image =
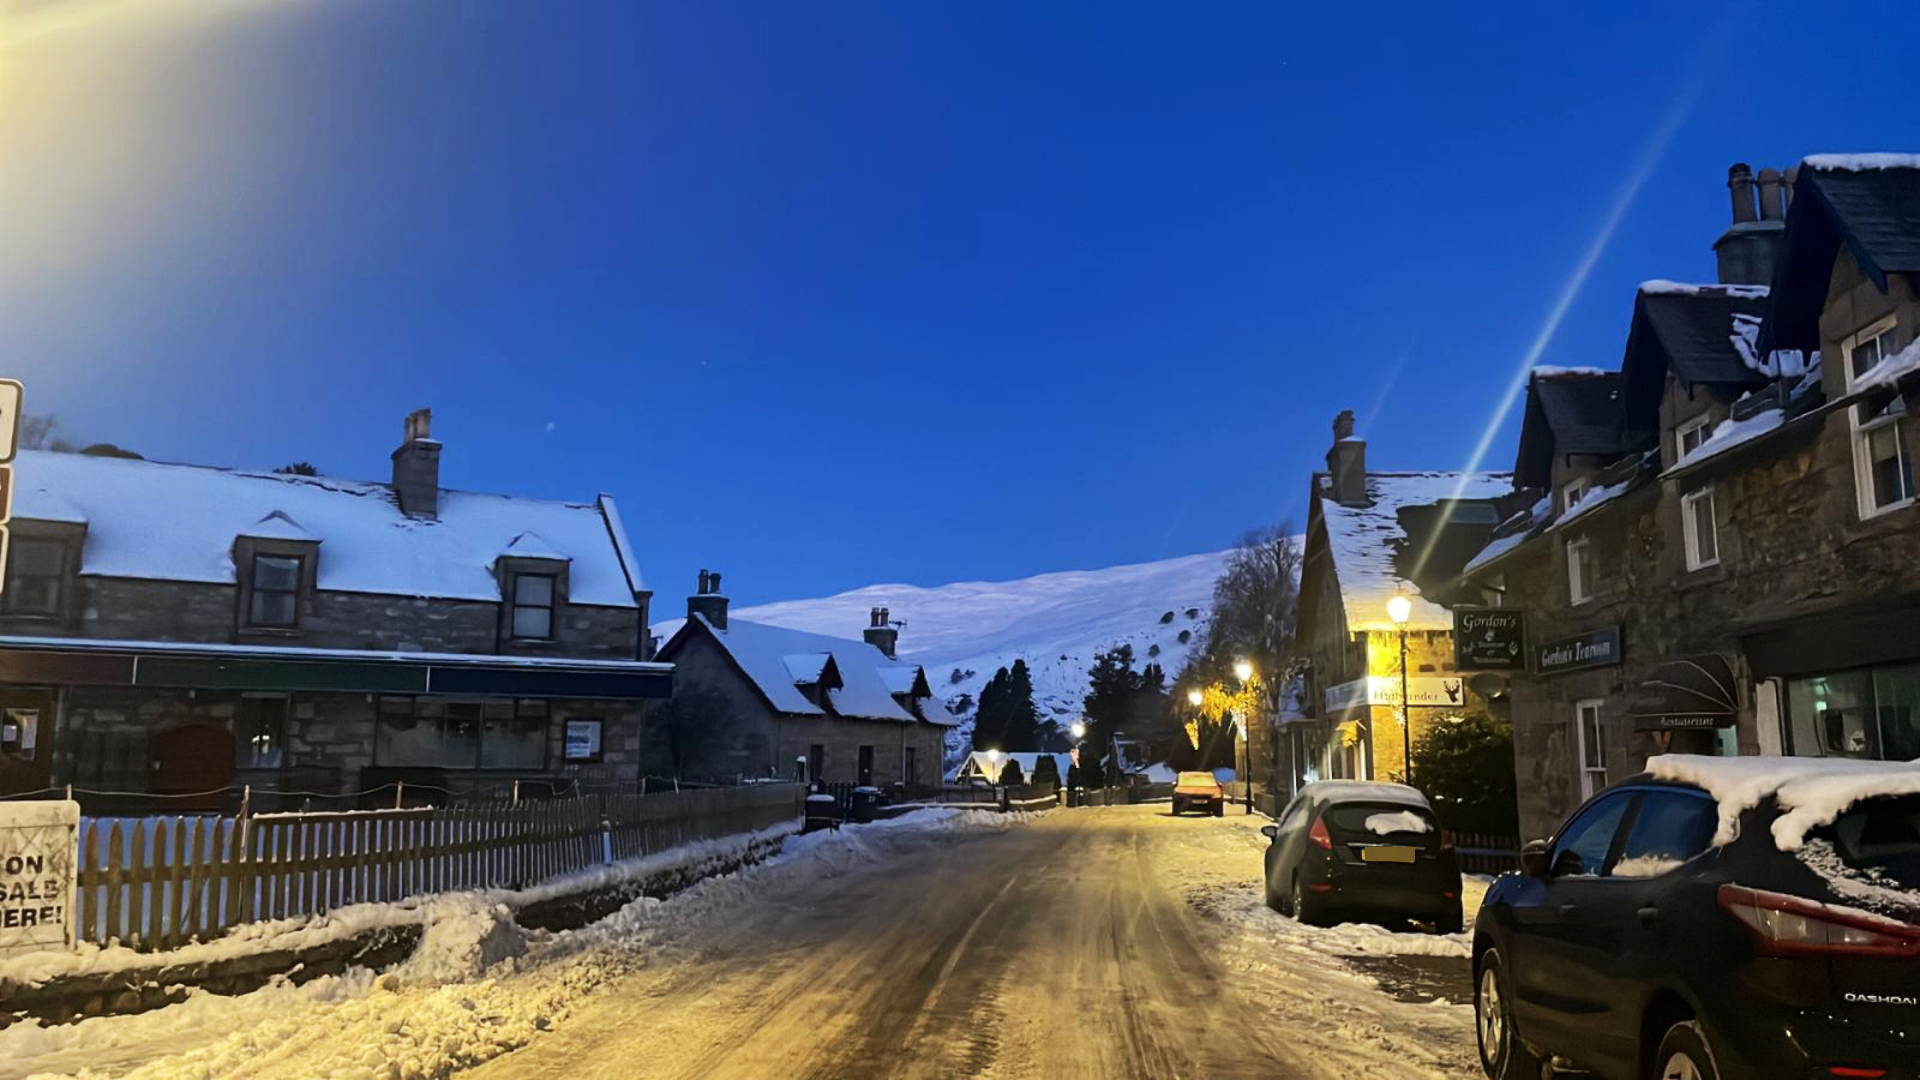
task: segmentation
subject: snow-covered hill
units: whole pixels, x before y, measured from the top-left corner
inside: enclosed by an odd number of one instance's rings
[[[900,656],[923,665],[937,692],[952,700],[965,693],[975,699],[997,668],[1024,657],[1033,673],[1036,701],[1043,715],[1065,724],[1077,716],[1086,687],[1086,674],[1096,653],[1113,644],[1132,643],[1137,658],[1159,662],[1171,677],[1178,672],[1189,650],[1204,640],[1213,585],[1229,553],[1221,552],[1097,570],[1058,572],[1007,582],[962,582],[931,588],[903,585],[875,585],[829,597],[736,608],[730,617],[856,639],[867,625],[870,608],[888,607],[894,620],[904,622],[899,641]],[[656,628],[664,640],[678,626],[677,622]]]

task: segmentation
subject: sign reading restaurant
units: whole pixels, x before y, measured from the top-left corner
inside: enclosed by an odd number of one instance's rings
[[[1524,614],[1517,609],[1461,606],[1454,609],[1455,667],[1462,671],[1524,671],[1527,665]]]
[[[1551,674],[1618,664],[1622,657],[1620,628],[1616,626],[1598,629],[1576,636],[1542,644],[1536,651],[1535,671],[1540,674]]]

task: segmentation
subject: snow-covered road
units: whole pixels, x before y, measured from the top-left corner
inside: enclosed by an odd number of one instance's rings
[[[440,1076],[469,1069],[472,1077],[895,1076],[1112,1076],[1465,1077],[1475,1072],[1470,1011],[1459,1005],[1395,1002],[1341,957],[1407,953],[1465,957],[1465,940],[1347,927],[1311,931],[1263,908],[1258,887],[1261,818],[1170,818],[1162,805],[1008,815],[927,811],[883,824],[793,839],[776,861],[705,883],[666,902],[643,901],[583,932],[525,938],[478,910],[444,920],[415,966],[388,976],[334,979],[228,999],[203,995],[159,1013],[46,1029],[21,1025],[0,1033],[0,1078],[40,1073],[158,1077]],[[522,954],[479,973],[488,956]]]

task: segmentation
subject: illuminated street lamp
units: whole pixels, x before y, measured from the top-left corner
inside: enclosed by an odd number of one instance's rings
[[[1073,739],[1077,741],[1083,739],[1086,733],[1086,725],[1082,722],[1076,721],[1071,725],[1070,730]]]
[[[992,770],[990,781],[997,785],[1002,771],[1001,762],[1003,756],[1001,751],[997,749],[992,749],[987,752],[987,757]]]
[[[1196,708],[1202,705],[1204,698],[1203,692],[1197,689],[1193,689],[1188,691],[1187,697],[1191,705]]]
[[[1405,780],[1410,787],[1414,784],[1413,765],[1411,755],[1411,725],[1408,662],[1407,629],[1411,614],[1411,601],[1406,595],[1397,593],[1387,601],[1386,607],[1390,618],[1398,629],[1400,664],[1401,700],[1400,720],[1403,732],[1403,767]]]
[[[1238,777],[1243,787],[1245,803],[1245,813],[1249,815],[1253,814],[1252,785],[1250,771],[1251,748],[1250,743],[1250,726],[1242,708],[1241,741],[1244,747],[1241,756],[1241,764]],[[1248,660],[1243,658],[1235,661],[1233,668],[1234,674],[1242,686],[1243,691],[1252,680],[1255,673],[1254,665]]]

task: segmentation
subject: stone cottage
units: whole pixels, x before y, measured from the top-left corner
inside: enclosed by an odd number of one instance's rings
[[[939,784],[946,733],[960,723],[934,694],[922,667],[896,659],[898,632],[885,609],[873,608],[861,642],[729,618],[727,597],[720,592],[720,575],[702,570],[696,594],[688,598],[688,618],[659,650],[659,659],[674,665],[680,693],[690,701],[699,696],[715,703],[713,715],[698,717],[699,730],[688,734],[678,762],[668,763],[657,736],[654,743],[660,768],[710,779],[803,776],[810,782],[919,786]]]
[[[1589,379],[1583,429],[1611,407],[1616,443],[1529,407],[1517,479],[1541,496],[1530,511],[1510,519],[1463,573],[1466,590],[1526,611],[1534,662],[1510,687],[1523,829],[1543,836],[1586,796],[1641,769],[1651,753],[1774,754],[1910,759],[1920,755],[1920,520],[1914,517],[1913,457],[1920,445],[1910,414],[1920,393],[1920,156],[1811,157],[1789,172],[1730,170],[1733,222],[1715,245],[1719,281],[1698,286],[1652,281],[1637,290],[1620,372]],[[1535,377],[1532,396],[1543,401],[1564,379]]]
[[[642,657],[649,597],[612,498],[567,504],[440,488],[441,451],[424,410],[409,416],[388,484],[24,450],[16,460],[15,513],[0,614],[0,790],[16,793],[72,784],[84,791],[132,793],[136,805],[230,804],[242,784],[260,791],[255,806],[274,805],[277,790],[347,795],[404,782],[418,793],[506,790],[516,780],[537,790],[637,781],[643,705],[671,694],[671,669]]]

